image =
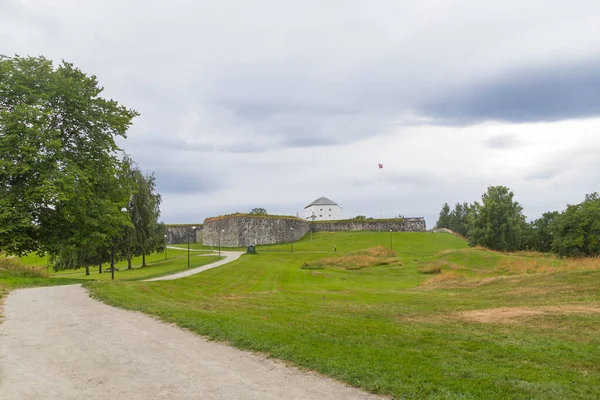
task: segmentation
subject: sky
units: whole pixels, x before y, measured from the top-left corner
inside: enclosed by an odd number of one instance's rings
[[[489,185],[509,186],[529,220],[583,200],[585,194],[600,190],[600,2],[596,0],[471,0],[400,1],[396,0],[253,0],[168,0],[0,0],[0,55],[40,56],[71,62],[87,73],[96,75],[104,90],[103,95],[141,113],[120,146],[148,173],[154,173],[161,198],[162,220],[167,223],[200,223],[207,217],[264,207],[270,214],[302,215],[304,206],[324,195],[340,204],[343,216],[425,217],[428,227],[433,227],[443,204],[479,200]]]

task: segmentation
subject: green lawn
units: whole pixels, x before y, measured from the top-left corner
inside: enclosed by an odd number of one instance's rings
[[[99,275],[97,267],[90,268],[90,275],[86,277],[84,269],[54,272],[48,268],[48,258],[31,254],[17,259],[24,266],[35,267],[39,272],[38,276],[19,276],[2,270],[0,265],[0,302],[11,290],[28,287],[60,285],[86,282],[90,280],[110,280],[112,275],[109,271]],[[141,267],[142,261],[141,257],[137,257],[132,260],[132,270],[127,270],[127,263],[123,261],[116,264],[119,271],[115,272],[115,280],[140,280],[158,277],[182,271],[187,269],[187,250],[168,249],[167,254],[163,253],[153,254],[146,257],[147,266]],[[191,268],[205,265],[219,260],[217,255],[207,255],[208,253],[190,252],[190,259]],[[103,269],[109,268],[109,264],[104,264]]]
[[[146,312],[219,341],[227,341],[239,348],[261,351],[300,366],[312,369],[373,392],[414,399],[531,399],[600,398],[600,266],[587,264],[580,266],[540,255],[513,254],[509,255],[468,248],[463,241],[449,234],[417,233],[392,233],[392,246],[398,254],[397,261],[389,265],[350,270],[341,268],[301,269],[304,263],[312,263],[325,257],[337,257],[377,245],[390,246],[390,233],[344,232],[340,233],[318,233],[293,244],[293,254],[288,244],[257,247],[260,254],[243,256],[240,260],[181,280],[158,282],[91,282],[87,284],[94,296],[112,305]],[[417,272],[431,265],[440,266],[442,274],[428,275]]]
[[[168,259],[165,260],[165,253],[153,254],[146,257],[146,267],[141,267],[142,261],[141,257],[137,257],[132,260],[132,265],[133,269],[127,271],[127,261],[122,261],[115,264],[118,269],[115,273],[115,280],[141,280],[163,276],[182,271],[188,268],[187,250],[185,251],[181,250],[169,249],[167,255]],[[95,280],[112,280],[111,273],[105,271],[100,275],[98,267],[90,268],[90,275],[86,277],[84,269],[52,272],[50,276],[74,279]],[[211,255],[208,253],[190,252],[190,264],[191,268],[202,266],[217,261],[219,257],[215,254]],[[102,269],[107,269],[110,265],[104,264]]]

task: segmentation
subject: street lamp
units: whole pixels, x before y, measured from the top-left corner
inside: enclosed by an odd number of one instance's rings
[[[392,231],[390,228],[390,250],[393,250],[392,245]]]
[[[310,233],[310,241],[312,241],[312,237],[313,231],[314,221],[316,217],[313,210],[313,212],[310,218],[311,218]]]
[[[187,247],[188,253],[188,268],[190,268],[190,235],[191,231],[195,231],[196,227],[194,226],[192,226],[188,232],[187,239],[188,249]]]
[[[111,251],[111,279],[114,280],[115,262],[114,263],[115,244],[115,240],[113,237],[113,241]],[[126,213],[127,211],[128,210],[124,207],[119,211]]]
[[[167,234],[164,235],[165,243],[165,260],[169,259],[168,258],[168,249],[167,245],[168,247],[167,238]]]
[[[290,251],[293,252],[293,227],[291,227],[290,230]]]

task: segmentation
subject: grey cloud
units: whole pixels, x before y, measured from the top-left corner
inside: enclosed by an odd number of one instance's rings
[[[528,180],[549,180],[553,178],[565,170],[556,168],[552,168],[550,169],[543,169],[535,171],[529,175],[527,177]]]
[[[156,179],[156,183],[159,193],[172,194],[204,194],[212,192],[222,188],[223,184],[216,180],[204,177],[206,174],[202,175],[192,170],[182,168],[177,170],[159,168],[154,173]],[[187,168],[193,168],[193,164],[192,166]]]
[[[437,119],[442,123],[469,124],[487,120],[499,120],[513,122],[554,121],[595,116],[600,115],[600,58],[593,61],[567,65],[546,65],[534,70],[513,72],[489,83],[474,82],[471,86],[466,86],[432,100],[421,108],[424,113]]]
[[[185,195],[211,205],[210,213],[220,213],[226,198],[219,190],[240,198],[238,209],[255,207],[241,193],[257,189],[244,189],[241,171],[257,182],[281,182],[298,170],[293,158],[269,162],[274,152],[289,151],[298,159],[310,159],[318,147],[327,147],[327,161],[348,157],[347,147],[381,134],[405,135],[405,125],[466,124],[491,119],[511,121],[550,121],[598,114],[598,62],[581,62],[558,68],[563,59],[592,60],[598,55],[597,38],[589,33],[597,31],[598,0],[529,1],[516,16],[501,2],[487,2],[476,8],[464,1],[437,1],[427,4],[381,0],[376,7],[365,7],[364,0],[283,2],[274,0],[261,0],[248,7],[241,1],[171,0],[91,0],[31,1],[0,0],[0,40],[3,54],[42,54],[56,61],[64,59],[97,76],[106,95],[142,112],[123,146],[144,169],[155,169],[160,192]],[[401,173],[385,181],[393,200],[388,207],[409,214],[427,214],[426,197],[441,203],[448,200],[434,189],[454,178],[440,165],[437,174]],[[308,190],[342,184],[370,185],[347,178],[344,170],[331,170],[319,159],[313,161],[314,169],[296,178],[306,183],[284,194],[298,200]],[[523,144],[507,138],[489,141],[486,146],[499,149]],[[349,195],[344,207],[362,213],[362,206],[372,204],[371,197],[363,204]],[[164,214],[187,220],[179,205],[164,204]],[[290,209],[283,196],[265,206],[283,212]],[[549,176],[551,163],[531,172],[532,176]],[[431,142],[429,149],[442,144],[450,129]],[[221,169],[218,182],[207,177],[217,164]],[[456,196],[469,190],[468,184],[456,189]],[[426,160],[427,148],[421,148],[426,163],[435,165],[436,160]],[[375,157],[376,149],[364,157]]]
[[[589,162],[595,165],[600,165],[600,148],[596,146],[589,146],[585,147],[581,147],[567,151],[561,153],[550,157],[526,175],[526,179],[530,181],[535,180],[550,180],[562,174],[567,174],[576,168],[581,166],[582,163]]]
[[[508,150],[516,148],[523,144],[516,135],[497,135],[486,140],[484,143],[488,148],[502,150]]]

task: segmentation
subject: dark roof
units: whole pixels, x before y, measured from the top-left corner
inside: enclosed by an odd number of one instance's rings
[[[339,205],[326,197],[320,197],[305,207],[305,209],[314,205]]]

